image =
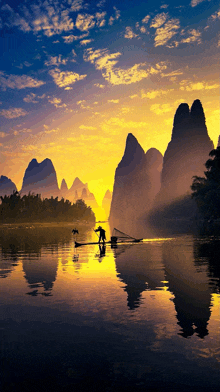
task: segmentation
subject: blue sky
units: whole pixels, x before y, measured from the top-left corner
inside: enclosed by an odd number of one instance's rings
[[[220,3],[214,0],[197,0],[176,2],[172,1],[96,1],[70,0],[48,1],[0,1],[0,54],[0,174],[9,176],[20,189],[25,168],[33,157],[41,161],[47,157],[52,159],[57,172],[59,184],[64,177],[70,187],[76,175],[84,182],[101,198],[107,188],[112,189],[115,169],[123,154],[127,133],[132,132],[146,151],[152,147],[158,148],[163,155],[171,136],[173,116],[179,104],[186,101],[190,106],[194,99],[200,99],[205,111],[209,135],[216,145],[219,134],[219,59],[220,37],[219,31]]]

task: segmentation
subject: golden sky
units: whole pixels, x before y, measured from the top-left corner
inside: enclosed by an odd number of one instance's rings
[[[88,184],[100,204],[107,189],[112,190],[115,170],[123,155],[127,133],[132,132],[145,151],[154,146],[163,154],[171,137],[173,118],[179,104],[186,101],[190,107],[195,99],[200,99],[204,108],[209,136],[216,146],[220,132],[219,119],[219,58],[220,38],[219,31],[220,7],[217,1],[196,0],[177,2],[151,1],[111,1],[106,0],[86,2],[82,0],[40,1],[0,1],[1,10],[0,25],[2,32],[0,40],[1,49],[0,72],[0,174],[8,176],[20,190],[25,169],[32,158],[36,158],[39,162],[50,157],[56,170],[59,186],[64,177],[70,188],[75,177]]]

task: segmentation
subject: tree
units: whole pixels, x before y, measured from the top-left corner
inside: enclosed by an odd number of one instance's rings
[[[205,165],[207,171],[204,171],[205,177],[193,176],[193,182],[191,186],[192,192],[192,197],[195,198],[198,208],[201,213],[206,220],[220,219],[220,147],[215,148],[208,154],[213,159],[208,159]]]

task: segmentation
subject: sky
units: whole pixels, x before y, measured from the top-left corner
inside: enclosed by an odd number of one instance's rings
[[[171,138],[173,119],[176,110],[180,103],[187,102],[190,107],[195,99],[200,99],[204,108],[209,136],[216,146],[220,132],[219,117],[219,102],[220,2],[213,0],[184,0],[177,1],[141,0],[85,0],[8,1],[0,0],[0,174],[9,177],[20,191],[25,170],[31,159],[35,158],[40,162],[46,158],[51,158],[57,173],[59,187],[64,177],[69,188],[76,176],[88,184],[100,204],[107,189],[113,190],[115,170],[123,155],[127,136],[131,131],[146,152],[151,147],[157,148],[163,155]]]

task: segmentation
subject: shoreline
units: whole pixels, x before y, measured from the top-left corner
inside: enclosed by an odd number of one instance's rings
[[[36,228],[46,228],[65,227],[84,226],[91,227],[95,226],[96,222],[92,222],[92,223],[84,221],[62,222],[34,222],[29,221],[25,222],[7,223],[0,223],[0,229],[8,228],[10,229],[17,228],[22,229],[27,228],[25,229]]]

